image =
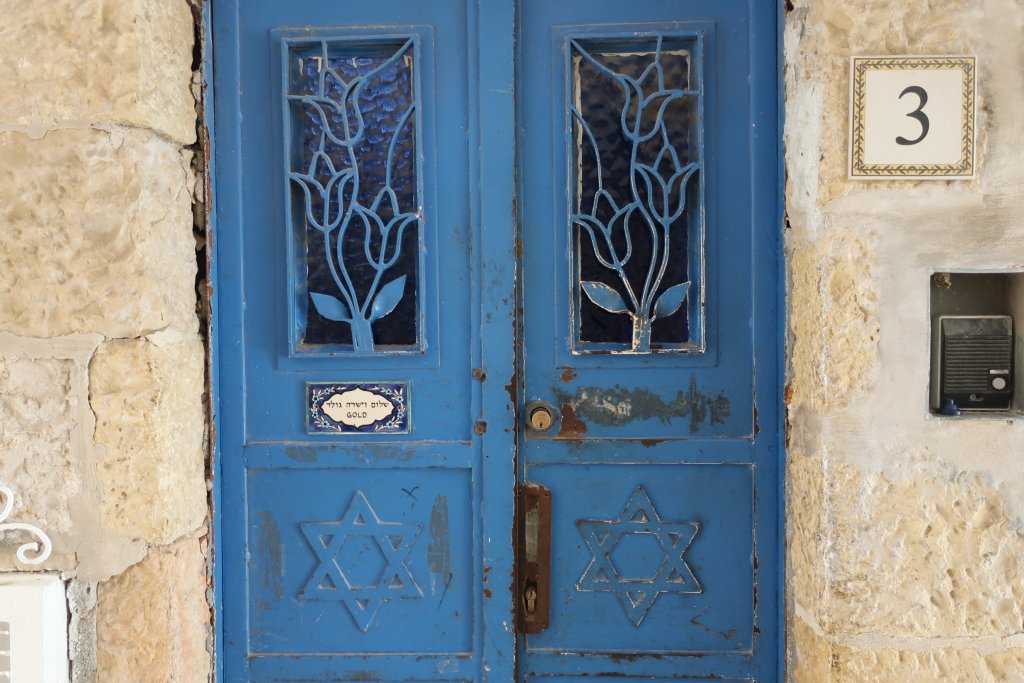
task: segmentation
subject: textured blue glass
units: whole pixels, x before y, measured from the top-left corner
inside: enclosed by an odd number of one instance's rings
[[[685,49],[667,49],[659,37],[643,47],[572,43],[573,101],[569,104],[573,121],[575,192],[573,219],[577,257],[577,350],[605,348],[630,350],[641,353],[691,342],[689,314],[691,224],[697,218],[700,157],[698,130],[698,96],[690,81],[690,53]]]
[[[325,41],[311,47],[293,50],[290,79],[293,150],[290,173],[297,225],[304,224],[306,320],[301,342],[305,345],[349,346],[358,354],[373,353],[383,347],[412,347],[418,344],[417,288],[420,216],[416,172],[416,108],[412,41],[399,45],[349,45]]]

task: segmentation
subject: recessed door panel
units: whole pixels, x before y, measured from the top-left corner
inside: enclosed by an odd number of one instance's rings
[[[548,629],[528,639],[529,650],[546,652],[675,653],[750,652],[753,635],[753,494],[752,467],[745,465],[602,466],[556,465],[530,468],[530,480],[550,488],[553,502],[553,553],[552,604],[556,606]]]

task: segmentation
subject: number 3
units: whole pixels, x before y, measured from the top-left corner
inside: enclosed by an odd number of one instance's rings
[[[927,115],[923,113],[923,109],[928,100],[928,95],[924,88],[914,85],[904,88],[899,97],[901,99],[909,93],[919,96],[919,105],[914,111],[907,114],[907,116],[913,118],[919,122],[921,126],[921,133],[915,140],[909,140],[901,136],[896,137],[896,143],[900,145],[913,145],[919,143],[927,136],[930,127],[930,123]]]

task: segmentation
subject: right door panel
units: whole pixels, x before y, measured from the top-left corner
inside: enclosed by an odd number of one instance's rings
[[[549,487],[553,502],[551,612],[549,629],[520,641],[520,673],[527,679],[537,676],[680,676],[775,680],[778,674],[779,490],[779,228],[777,14],[771,4],[731,0],[703,2],[660,0],[577,3],[566,0],[526,0],[520,5],[518,77],[525,399],[553,403],[557,419],[549,431],[524,429],[521,440],[519,480]]]

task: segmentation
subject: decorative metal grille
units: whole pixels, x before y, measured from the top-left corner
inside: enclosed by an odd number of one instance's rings
[[[290,58],[289,95],[292,142],[289,178],[291,182],[295,221],[299,228],[305,276],[300,297],[300,344],[325,345],[367,356],[386,348],[416,347],[419,343],[417,304],[420,210],[417,165],[416,122],[418,102],[414,65],[415,41],[410,39],[399,45],[354,44],[323,40],[292,47]]]
[[[695,243],[700,250],[699,173],[702,167],[699,137],[699,89],[692,81],[690,49],[668,44],[660,34],[642,44],[570,41],[573,82],[569,107],[573,128],[574,205],[571,218],[576,234],[575,350],[580,351],[610,350],[638,353],[693,347],[695,340],[688,298],[694,298],[700,260],[689,258]]]

